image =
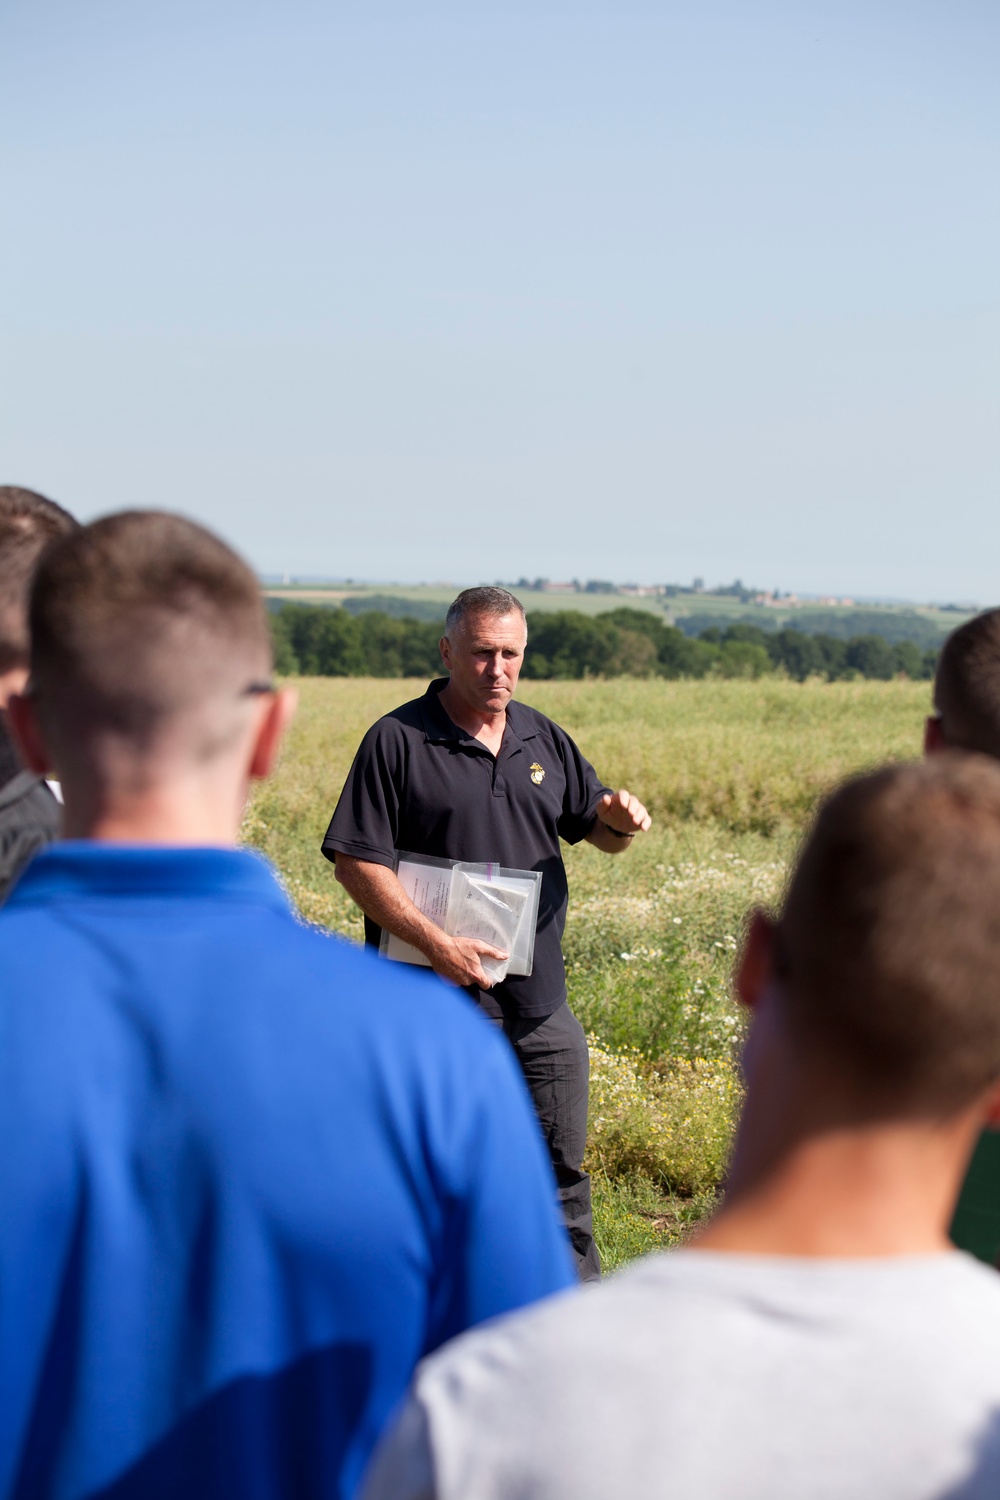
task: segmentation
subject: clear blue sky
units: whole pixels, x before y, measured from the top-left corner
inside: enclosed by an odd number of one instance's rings
[[[43,488],[85,517],[131,504],[182,509],[223,530],[261,569],[387,579],[472,581],[530,574],[648,580],[732,579],[813,591],[987,601],[1000,599],[1000,9],[993,0],[757,0],[607,0],[460,0],[238,0],[6,0],[0,13],[0,331],[0,469],[4,479]]]

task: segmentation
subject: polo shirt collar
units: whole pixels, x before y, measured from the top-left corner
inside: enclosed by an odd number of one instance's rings
[[[418,708],[426,739],[431,742],[441,742],[469,738],[449,717],[440,702],[440,694],[450,681],[447,677],[432,680],[423,696],[418,702]]]
[[[7,906],[45,904],[62,899],[97,897],[177,899],[206,899],[264,905],[287,912],[290,904],[268,862],[250,851],[223,848],[129,845],[80,840],[58,841],[36,856],[27,866],[7,898]]]
[[[444,677],[432,681],[423,697],[418,701],[419,711],[427,742],[460,742],[479,745],[475,738],[453,723],[440,703],[440,695],[450,679]],[[511,700],[506,709],[505,747],[508,736],[518,741],[524,741],[535,737],[537,732],[529,716],[516,700]]]

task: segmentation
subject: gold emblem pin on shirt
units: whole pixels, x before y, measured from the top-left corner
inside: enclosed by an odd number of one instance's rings
[[[540,785],[544,779],[545,774],[545,770],[539,763],[535,762],[530,765],[530,778],[535,785]]]

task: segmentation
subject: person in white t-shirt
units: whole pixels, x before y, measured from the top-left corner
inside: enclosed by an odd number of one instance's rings
[[[994,1500],[1000,1493],[1000,1276],[949,1246],[946,1230],[963,1170],[984,1119],[997,1117],[1000,1073],[1000,768],[984,757],[947,753],[919,765],[895,766],[847,784],[826,804],[799,860],[779,919],[752,915],[736,982],[753,1015],[745,1059],[747,1095],[724,1205],[687,1249],[649,1257],[599,1289],[574,1291],[457,1340],[420,1366],[410,1398],[373,1461],[365,1500],[667,1500]]]

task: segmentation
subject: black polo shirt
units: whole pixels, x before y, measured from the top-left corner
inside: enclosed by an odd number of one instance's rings
[[[607,790],[569,736],[546,716],[514,700],[508,705],[504,738],[498,756],[452,722],[439,701],[447,678],[433,681],[425,694],[382,718],[365,734],[321,847],[329,859],[338,851],[392,868],[396,850],[459,860],[495,863],[543,873],[532,975],[511,977],[488,992],[506,1016],[548,1016],[566,999],[565,975],[561,946],[569,891],[558,840],[579,843],[593,827],[600,798]],[[365,942],[378,946],[382,929],[365,917]]]

